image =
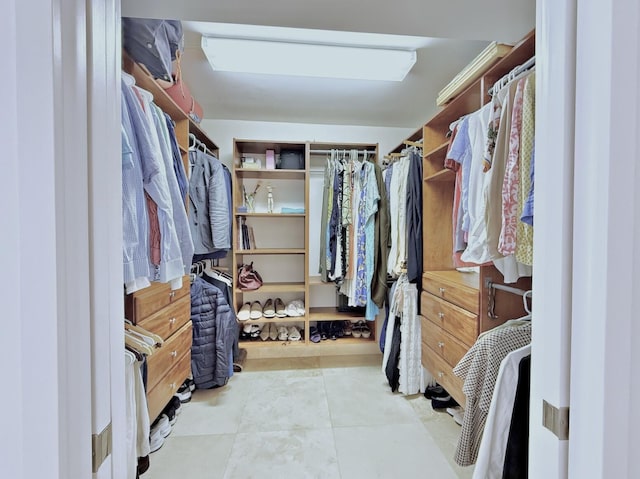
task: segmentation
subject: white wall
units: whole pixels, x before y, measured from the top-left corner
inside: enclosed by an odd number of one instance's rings
[[[382,157],[412,133],[419,125],[412,129],[389,127],[375,127],[348,125],[307,124],[289,123],[245,121],[235,120],[206,120],[202,121],[202,127],[220,148],[220,159],[228,165],[232,165],[233,145],[233,138],[256,140],[335,142],[344,142],[379,143],[379,151]]]

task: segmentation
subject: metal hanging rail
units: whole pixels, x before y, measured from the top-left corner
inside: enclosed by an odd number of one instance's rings
[[[523,303],[527,312],[530,312],[527,306],[526,298],[532,298],[532,290],[525,290],[500,284],[496,284],[489,279],[485,280],[485,286],[487,287],[489,296],[488,309],[488,316],[492,319],[498,319],[498,317],[495,313],[495,290],[503,291],[523,297]]]

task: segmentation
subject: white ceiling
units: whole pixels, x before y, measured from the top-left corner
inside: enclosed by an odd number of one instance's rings
[[[185,33],[185,54],[183,58],[183,74],[195,98],[204,106],[205,118],[383,126],[416,127],[434,114],[436,94],[492,40],[514,43],[535,26],[535,0],[394,0],[269,0],[133,0],[122,0],[122,16],[178,19],[183,21]],[[206,22],[231,23],[431,37],[437,38],[418,50],[417,63],[403,82],[385,82],[323,79],[213,72],[200,48],[200,34],[207,31]]]

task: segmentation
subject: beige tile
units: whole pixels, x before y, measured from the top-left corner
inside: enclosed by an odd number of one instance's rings
[[[165,443],[161,449],[150,455],[150,469],[142,477],[146,479],[169,479],[182,478],[215,479],[223,477],[225,469],[234,441],[234,435],[199,436],[189,437],[177,437],[172,435],[166,439]]]
[[[298,377],[284,378],[268,383],[261,381],[256,383],[256,387],[248,391],[240,425],[239,432],[262,431],[277,431],[297,429],[314,429],[330,427],[329,410],[322,376]]]
[[[340,479],[335,445],[332,430],[328,429],[248,433],[238,434],[224,475],[225,479],[281,479],[285,478],[300,479]]]
[[[426,430],[419,423],[375,426],[334,428],[334,433],[341,475],[345,479],[351,479],[431,477],[441,479],[455,479],[456,475]]]
[[[335,356],[319,357],[319,366],[324,369],[336,369],[370,367],[380,369],[382,362],[382,355],[355,355]]]
[[[233,434],[238,431],[245,403],[243,395],[239,394],[231,381],[226,387],[209,390],[198,390],[194,391],[191,402],[182,405],[181,412],[173,429],[172,436],[186,436],[220,434]]]
[[[246,372],[265,371],[283,371],[301,369],[313,369],[318,368],[318,358],[314,357],[308,357],[304,358],[286,358],[264,359],[248,359],[245,363],[242,374]]]
[[[392,393],[385,378],[378,370],[341,375],[333,374],[324,377],[332,424],[334,427],[375,425],[386,424],[404,424],[420,422],[412,408],[400,394]]]

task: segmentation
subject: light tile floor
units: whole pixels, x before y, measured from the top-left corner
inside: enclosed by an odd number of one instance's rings
[[[381,356],[347,356],[337,357],[247,361],[243,372],[235,374],[226,387],[212,390],[196,390],[190,403],[184,404],[172,432],[161,449],[150,456],[151,467],[141,479],[216,479],[273,479],[288,478],[349,479],[431,477],[440,479],[471,478],[473,468],[461,468],[452,461],[460,428],[447,413],[434,411],[422,394],[409,397],[392,393],[380,368]]]

